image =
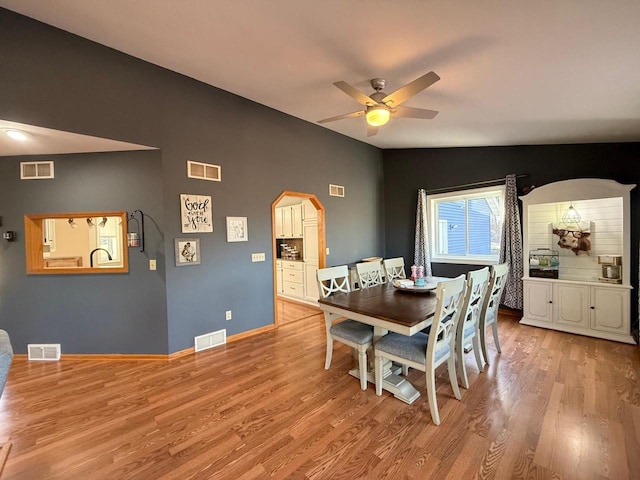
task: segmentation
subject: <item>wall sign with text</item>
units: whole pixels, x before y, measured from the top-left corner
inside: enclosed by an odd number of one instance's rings
[[[213,232],[212,209],[211,196],[207,196],[190,194],[180,194],[181,210],[181,217],[182,233]]]

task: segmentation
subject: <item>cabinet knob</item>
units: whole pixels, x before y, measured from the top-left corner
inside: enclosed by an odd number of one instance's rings
[[[547,302],[550,304],[554,303],[550,300]]]
[[[590,306],[590,309],[594,310],[596,308],[594,306]]]

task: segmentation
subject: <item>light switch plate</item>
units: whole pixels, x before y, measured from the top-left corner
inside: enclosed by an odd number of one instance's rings
[[[149,262],[149,269],[153,271],[156,270],[157,265],[156,260],[157,259],[150,259]]]
[[[252,262],[264,262],[266,258],[265,255],[265,253],[252,253]]]
[[[231,310],[227,310],[225,313],[225,318],[227,321],[232,320],[232,312]]]

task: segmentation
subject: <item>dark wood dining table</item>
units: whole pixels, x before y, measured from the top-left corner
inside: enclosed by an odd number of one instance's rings
[[[319,308],[324,312],[327,329],[338,318],[345,317],[374,326],[374,345],[377,340],[390,331],[406,335],[413,335],[430,325],[436,308],[436,297],[435,290],[424,292],[413,292],[400,290],[389,283],[346,293],[338,293],[326,298],[319,299]],[[400,368],[386,361],[383,371],[383,389],[393,393],[396,398],[411,404],[421,395],[405,377],[398,375]],[[374,353],[373,346],[368,354],[368,382],[375,383],[373,365]],[[359,370],[355,368],[348,373],[359,378]],[[443,278],[434,278],[433,281],[444,280]]]

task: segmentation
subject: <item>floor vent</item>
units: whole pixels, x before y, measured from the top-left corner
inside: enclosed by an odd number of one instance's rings
[[[24,180],[39,179],[50,179],[54,178],[54,161],[40,161],[38,162],[20,162],[20,178]]]
[[[345,190],[344,186],[343,186],[331,184],[329,186],[329,195],[331,196],[340,197],[344,197],[345,195]]]
[[[60,360],[61,355],[61,351],[60,344],[28,344],[28,360],[49,361],[56,361]]]
[[[189,178],[195,178],[204,180],[215,181],[221,181],[221,167],[217,165],[203,163],[192,161],[187,161],[187,174]]]
[[[215,347],[221,345],[226,344],[226,328],[218,331],[209,333],[195,337],[194,341],[195,347],[196,352]]]

